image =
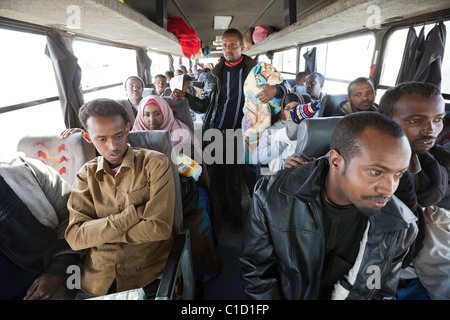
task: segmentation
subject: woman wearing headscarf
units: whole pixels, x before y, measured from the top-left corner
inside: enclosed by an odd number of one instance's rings
[[[210,277],[214,277],[222,272],[222,264],[216,254],[214,247],[214,233],[209,215],[210,209],[208,192],[209,186],[209,179],[205,162],[202,160],[202,173],[199,180],[196,184],[198,189],[198,206],[196,212],[188,215],[184,211],[184,227],[190,230],[191,238],[193,259],[196,273],[197,285],[201,284],[201,278]],[[158,96],[147,96],[142,99],[139,109],[132,131],[162,130],[166,130],[170,132],[174,147],[181,144],[183,151],[187,150],[191,151],[190,158],[197,159],[203,159],[201,144],[186,124],[174,117],[173,112],[166,100]]]

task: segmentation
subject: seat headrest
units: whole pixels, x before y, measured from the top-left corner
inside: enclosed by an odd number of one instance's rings
[[[298,126],[297,133],[297,141],[295,153],[300,153],[310,157],[315,157],[317,158],[326,154],[330,148],[330,140],[337,122],[343,117],[327,117],[325,118],[312,118],[303,120]]]
[[[17,151],[22,152],[28,157],[40,160],[58,171],[61,177],[69,183],[73,184],[78,170],[88,161],[96,157],[95,147],[91,144],[85,141],[80,133],[75,133],[64,139],[60,139],[59,135],[41,136],[25,136],[20,139],[17,146]]]
[[[187,98],[180,98],[176,101],[171,99],[168,97],[164,97],[164,98],[171,108],[174,114],[174,117],[186,124],[193,133],[194,131],[194,126],[192,118],[190,112],[189,104]]]
[[[334,112],[340,105],[340,104],[346,100],[347,94],[328,94],[330,95],[325,95],[320,102],[320,107],[318,116],[321,117],[331,117]]]
[[[167,130],[155,130],[153,131],[130,131],[127,137],[127,141],[131,146],[136,147],[154,150],[165,154],[168,156],[170,156],[173,147],[170,134]]]
[[[135,120],[135,118],[134,113],[132,108],[133,108],[130,104],[130,102],[126,99],[118,99],[114,100],[116,101],[122,105],[126,110],[130,121],[131,127],[132,128],[134,124]]]

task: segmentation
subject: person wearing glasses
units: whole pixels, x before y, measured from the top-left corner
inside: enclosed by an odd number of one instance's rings
[[[125,83],[125,88],[128,98],[129,103],[132,107],[135,118],[136,116],[139,108],[139,104],[142,99],[143,96],[144,84],[142,79],[136,76],[131,76],[126,79]]]

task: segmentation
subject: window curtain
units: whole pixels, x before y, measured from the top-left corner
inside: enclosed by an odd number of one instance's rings
[[[152,83],[151,68],[152,61],[148,56],[146,51],[142,49],[140,49],[136,51],[136,56],[138,71],[138,76],[143,80],[144,84],[145,87],[149,87]]]
[[[441,21],[435,25],[425,38],[424,35],[424,26],[417,37],[412,25],[409,29],[401,66],[399,72],[397,79],[397,84],[402,82],[411,81],[415,81],[431,83],[440,88],[442,79],[442,71],[441,71],[446,39],[446,29],[445,24]]]
[[[173,72],[175,72],[174,63],[174,59],[172,55],[173,54],[169,54],[169,69]]]
[[[78,60],[69,49],[64,40],[58,32],[51,30],[46,31],[47,44],[45,50],[45,54],[51,59],[56,79],[59,98],[66,128],[82,128],[82,125],[78,117],[79,110],[84,102],[83,94],[81,88],[81,81],[82,71],[78,64]]]
[[[438,24],[436,24],[427,36],[425,48],[422,57],[415,73],[414,80],[421,82],[427,82],[435,84],[439,88],[441,88],[442,73],[441,70],[443,57],[445,48],[446,36],[446,27],[442,21]]]
[[[313,49],[307,51],[303,56],[305,60],[305,66],[304,70],[308,75],[314,72],[315,71],[317,71],[316,52],[316,47],[311,48]]]
[[[423,52],[423,47],[425,39],[424,34],[424,28],[423,26],[418,36],[416,33],[416,31],[413,26],[410,26],[407,34],[407,38],[403,55],[402,61],[397,79],[396,84],[412,80]]]

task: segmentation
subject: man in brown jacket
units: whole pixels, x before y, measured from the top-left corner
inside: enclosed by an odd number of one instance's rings
[[[131,147],[127,142],[130,125],[125,109],[114,100],[104,99],[96,99],[85,104],[80,110],[80,119],[85,129],[82,134],[87,141],[94,144],[100,156],[86,163],[77,174],[68,203],[70,218],[65,234],[67,241],[74,250],[88,249],[81,275],[81,290],[76,298],[80,299],[139,288],[143,288],[148,298],[155,295],[163,269],[173,243],[172,228],[174,213],[174,198],[175,190],[170,161],[165,155],[155,151]]]

